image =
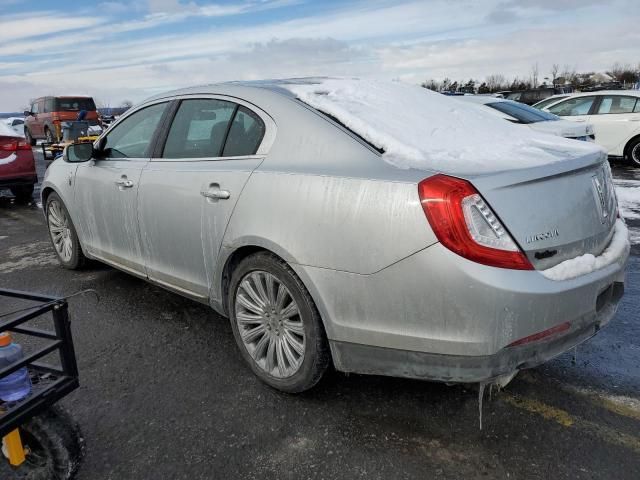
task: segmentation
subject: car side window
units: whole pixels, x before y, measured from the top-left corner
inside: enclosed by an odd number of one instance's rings
[[[635,107],[633,112],[636,113],[640,113],[640,96],[637,100]]]
[[[237,111],[227,137],[222,156],[226,157],[231,156],[243,156],[255,154],[261,142],[265,132],[265,125],[260,117],[244,106],[240,106]]]
[[[238,105],[232,102],[213,99],[188,99],[181,102],[170,128],[161,158],[195,158],[220,157],[223,145],[228,132],[231,119]]]
[[[45,112],[53,112],[55,111],[54,100],[53,98],[49,98],[45,100],[44,109]]]
[[[588,114],[596,97],[592,96],[590,97],[582,97],[570,98],[553,106],[548,108],[548,111],[559,116],[575,116],[586,115]]]
[[[637,98],[617,95],[612,95],[610,96],[603,96],[600,104],[598,108],[597,114],[614,114],[633,113]]]
[[[155,132],[159,124],[163,114],[167,106],[166,102],[147,107],[133,113],[116,126],[108,133],[103,151],[105,157],[116,158],[142,158],[150,156],[149,148]]]
[[[40,113],[38,111],[38,104],[39,103],[35,102],[31,105],[31,112],[34,114]]]

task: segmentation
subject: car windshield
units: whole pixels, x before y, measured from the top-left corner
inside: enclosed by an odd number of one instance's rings
[[[55,101],[55,111],[79,111],[83,110],[88,111],[92,111],[96,110],[95,104],[92,98],[80,97],[67,97],[63,98],[57,98]]]
[[[555,121],[560,119],[557,116],[537,109],[524,104],[520,104],[513,102],[508,102],[504,101],[502,102],[488,103],[487,106],[506,114],[518,120],[520,123],[527,124],[535,123],[545,121]]]
[[[564,98],[566,98],[569,96],[554,96],[547,99],[541,101],[533,105],[534,108],[541,109],[547,106]]]

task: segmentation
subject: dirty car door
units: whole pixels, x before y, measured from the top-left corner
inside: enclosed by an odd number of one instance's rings
[[[252,172],[260,163],[261,157],[254,155],[259,138],[246,150],[226,153],[241,153],[232,158],[224,157],[225,138],[230,145],[234,125],[246,114],[240,113],[238,103],[214,98],[187,98],[181,100],[167,133],[165,146],[143,171],[139,196],[139,208],[143,251],[147,274],[150,279],[201,301],[207,300],[212,270],[226,225],[244,185]]]
[[[91,255],[138,274],[144,274],[144,265],[141,252],[137,211],[137,199],[139,179],[143,168],[148,162],[155,133],[160,125],[168,103],[164,102],[142,108],[126,117],[108,133],[100,156],[78,166],[75,184],[75,202],[81,214],[79,221],[84,249]]]

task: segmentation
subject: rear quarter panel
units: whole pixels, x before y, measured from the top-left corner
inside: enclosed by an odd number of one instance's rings
[[[379,155],[316,113],[297,105],[281,117],[275,117],[278,127],[278,135],[266,159],[254,172],[245,187],[228,226],[223,243],[223,251],[228,252],[241,246],[255,244],[273,250],[289,262],[362,274],[372,273],[436,242],[423,211],[417,194],[417,182],[430,173],[402,170],[387,164]]]

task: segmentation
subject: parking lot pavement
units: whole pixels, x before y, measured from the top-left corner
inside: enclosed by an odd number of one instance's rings
[[[97,265],[80,272],[65,271],[57,265],[49,245],[41,210],[37,205],[17,206],[8,197],[0,198],[0,286],[63,295],[90,287],[99,291],[100,303],[88,295],[69,301],[81,377],[81,387],[63,402],[82,425],[88,449],[78,479],[299,479],[306,478],[333,479],[477,478],[640,479],[640,284],[640,260],[636,245],[629,265],[626,294],[612,323],[578,350],[574,360],[568,353],[541,367],[520,373],[506,389],[485,399],[482,431],[478,427],[477,393],[473,388],[388,378],[333,373],[314,390],[298,396],[281,394],[260,383],[241,362],[227,321],[204,307],[114,269]],[[640,183],[640,174],[616,166],[614,176],[622,181]],[[638,220],[630,219],[631,229],[640,228]],[[621,188],[634,188],[630,182]]]

